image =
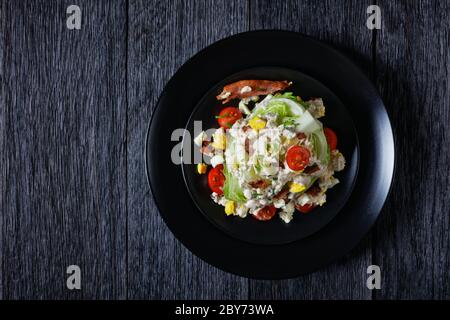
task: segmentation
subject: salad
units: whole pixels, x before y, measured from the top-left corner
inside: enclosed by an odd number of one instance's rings
[[[211,199],[219,205],[223,206],[225,214],[244,218],[249,215],[261,221],[267,221],[277,215],[288,224],[293,218],[296,210],[304,214],[326,203],[326,191],[340,182],[334,176],[335,172],[343,170],[345,166],[344,156],[337,149],[338,138],[332,129],[324,127],[318,119],[325,116],[325,107],[322,98],[316,98],[305,101],[293,93],[285,90],[293,83],[286,81],[254,80],[242,80],[226,85],[216,99],[227,105],[223,107],[217,116],[218,128],[210,130],[211,135],[203,131],[194,138],[194,143],[199,146],[206,163],[197,163],[197,173],[206,175],[211,194]],[[230,100],[236,104],[229,105]]]

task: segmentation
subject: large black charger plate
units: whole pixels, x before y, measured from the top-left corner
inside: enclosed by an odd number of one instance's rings
[[[182,66],[168,83],[160,98],[151,120],[147,137],[146,159],[148,176],[155,201],[165,222],[178,239],[200,258],[224,270],[248,277],[270,279],[288,278],[313,271],[345,254],[354,247],[374,223],[388,195],[394,170],[394,144],[391,126],[382,101],[373,85],[351,61],[337,51],[318,41],[297,33],[281,31],[255,31],[236,35],[218,42],[201,51]],[[342,182],[335,190],[330,190],[329,202],[317,212],[312,212],[307,219],[296,216],[291,226],[286,226],[275,220],[264,225],[251,220],[225,219],[222,209],[207,201],[207,191],[199,178],[192,175],[193,167],[188,165],[183,167],[172,162],[173,147],[180,143],[180,129],[190,128],[191,120],[203,120],[205,127],[213,116],[218,104],[212,104],[209,116],[204,106],[221,85],[231,80],[249,76],[275,78],[281,75],[293,77],[300,85],[292,90],[303,96],[324,96],[327,107],[327,115],[323,122],[337,131],[340,145],[349,163],[348,167],[339,177]],[[267,237],[260,240],[265,232]]]

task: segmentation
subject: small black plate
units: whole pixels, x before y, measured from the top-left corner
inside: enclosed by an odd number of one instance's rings
[[[269,245],[289,243],[306,237],[316,232],[332,220],[344,205],[351,193],[356,177],[358,161],[358,152],[356,132],[350,115],[342,103],[331,91],[318,81],[298,71],[279,67],[260,67],[242,71],[230,76],[211,88],[199,102],[191,116],[186,127],[188,133],[182,147],[188,147],[191,151],[185,153],[192,155],[189,164],[183,164],[183,172],[187,188],[200,211],[215,225],[228,234],[238,239],[252,243]],[[216,204],[212,201],[210,196],[211,192],[207,184],[207,175],[197,175],[194,158],[201,158],[199,148],[195,147],[192,141],[195,136],[194,127],[194,121],[201,122],[204,130],[218,127],[215,116],[225,107],[214,98],[222,91],[224,85],[244,79],[288,80],[294,83],[285,91],[291,91],[305,99],[316,97],[323,98],[326,109],[326,117],[320,119],[324,125],[333,129],[339,137],[339,149],[344,155],[347,160],[346,169],[335,176],[341,181],[337,186],[327,191],[327,203],[308,214],[295,213],[293,220],[288,224],[282,221],[277,215],[271,221],[261,221],[254,219],[250,215],[243,219],[235,216],[226,216],[223,207]],[[224,106],[236,106],[237,101],[231,101]]]
[[[394,168],[394,144],[391,126],[385,107],[375,88],[363,73],[346,57],[328,45],[298,33],[281,31],[255,31],[236,35],[215,43],[195,55],[180,68],[168,83],[161,95],[149,126],[147,137],[146,160],[148,177],[153,195],[162,217],[173,234],[192,252],[209,263],[226,271],[253,278],[268,279],[290,278],[316,270],[349,252],[371,228],[379,214],[390,190]],[[299,72],[294,76],[303,82],[308,75],[312,80],[309,89],[298,87],[295,91],[306,98],[313,93],[313,83],[319,83],[317,96],[337,97],[340,102],[326,101],[328,114],[324,120],[325,124],[336,129],[346,157],[350,164],[341,177],[343,191],[330,192],[330,202],[323,207],[329,209],[331,213],[311,212],[311,216],[327,216],[328,223],[319,223],[320,227],[307,229],[316,231],[298,240],[288,239],[275,239],[279,244],[257,244],[242,240],[228,229],[218,228],[218,223],[203,214],[191,197],[184,180],[181,165],[174,163],[186,125],[194,109],[205,95],[227,78],[245,70],[267,66],[276,67]],[[357,140],[352,133],[352,125],[348,128],[339,122],[348,118],[333,116],[332,106],[338,108],[343,105],[353,124]],[[345,199],[355,178],[354,187],[343,207],[341,201]],[[211,114],[203,114],[201,120],[206,120]]]

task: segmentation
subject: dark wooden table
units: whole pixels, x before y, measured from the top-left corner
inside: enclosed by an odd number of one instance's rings
[[[0,298],[127,299],[211,298],[216,299],[383,299],[450,299],[449,215],[450,173],[449,17],[450,1],[327,0],[271,1],[136,1],[77,0],[73,1],[2,1],[0,5],[0,211]],[[397,159],[393,190],[376,226],[355,250],[334,264],[314,274],[287,281],[255,281],[222,272],[195,257],[174,238],[159,216],[147,183],[143,158],[146,129],[156,101],[165,84],[181,64],[202,48],[229,35],[255,29],[282,29],[299,31],[334,45],[352,58],[373,80],[385,101],[395,132]],[[82,272],[82,290],[66,289],[66,267],[72,264],[80,265]],[[381,266],[382,289],[371,291],[366,288],[366,267],[372,264]],[[381,7],[382,29],[374,32],[366,27],[367,6],[377,4]],[[82,11],[82,30],[68,30],[66,8],[71,4],[79,5]]]

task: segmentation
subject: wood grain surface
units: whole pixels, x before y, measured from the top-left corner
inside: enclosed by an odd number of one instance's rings
[[[377,291],[375,297],[382,299],[450,299],[450,223],[449,219],[450,211],[450,133],[448,129],[450,122],[450,110],[449,79],[450,72],[449,55],[450,42],[449,25],[450,1],[418,1],[413,4],[404,2],[380,1],[384,14],[383,26],[377,36],[376,59],[376,82],[390,114],[396,140],[396,170],[391,198],[386,205],[385,213],[379,221],[375,231],[374,262],[386,271],[383,278],[383,290]]]
[[[66,29],[66,5],[59,1],[6,1],[2,8],[4,20],[2,33],[4,41],[3,63],[4,109],[2,142],[5,152],[1,173],[6,185],[2,190],[2,249],[3,298],[39,298],[125,298],[126,288],[126,107],[126,2],[78,1],[85,12],[82,31]],[[66,287],[66,267],[73,264],[79,265],[82,271],[82,290],[69,291]]]
[[[5,3],[0,0],[0,212],[2,215],[0,218],[0,300],[4,299],[3,298],[3,236],[3,223],[4,201],[4,196],[6,193],[6,165],[5,167],[6,160],[5,131],[5,120],[6,114],[5,105],[4,66],[4,50],[5,20],[4,11],[5,13]]]
[[[207,5],[208,1],[187,2],[182,0],[165,2],[156,1],[130,1],[129,16],[128,69],[128,168],[128,273],[129,277],[128,286],[129,298],[155,298],[162,299],[175,298],[242,299],[247,298],[247,280],[221,271],[205,263],[193,255],[175,239],[163,222],[158,213],[150,194],[149,186],[146,179],[144,158],[145,136],[152,109],[165,84],[181,64],[201,49],[222,38],[246,30],[247,3],[240,1],[215,1],[213,5]]]
[[[88,0],[62,1],[51,0],[23,1],[1,0],[0,9],[0,299],[321,299],[450,299],[449,204],[450,179],[449,120],[449,1],[375,1],[381,7],[382,29],[375,32],[366,28],[366,9],[373,1],[307,0],[270,1],[266,0],[181,0],[165,1],[123,0],[101,1]],[[215,41],[240,32],[259,29],[278,29],[298,31],[332,44],[351,57],[376,84],[387,106],[394,129],[396,144],[396,172],[392,192],[376,226],[350,254],[330,266],[310,275],[285,281],[255,281],[223,272],[198,259],[174,238],[158,214],[145,175],[144,151],[146,130],[155,104],[167,81],[188,58]],[[374,291],[366,289],[366,267],[372,264],[381,265],[383,289]],[[72,264],[80,265],[82,272],[82,291],[66,289],[66,267]],[[82,30],[67,30],[66,9],[71,3],[81,7]]]

